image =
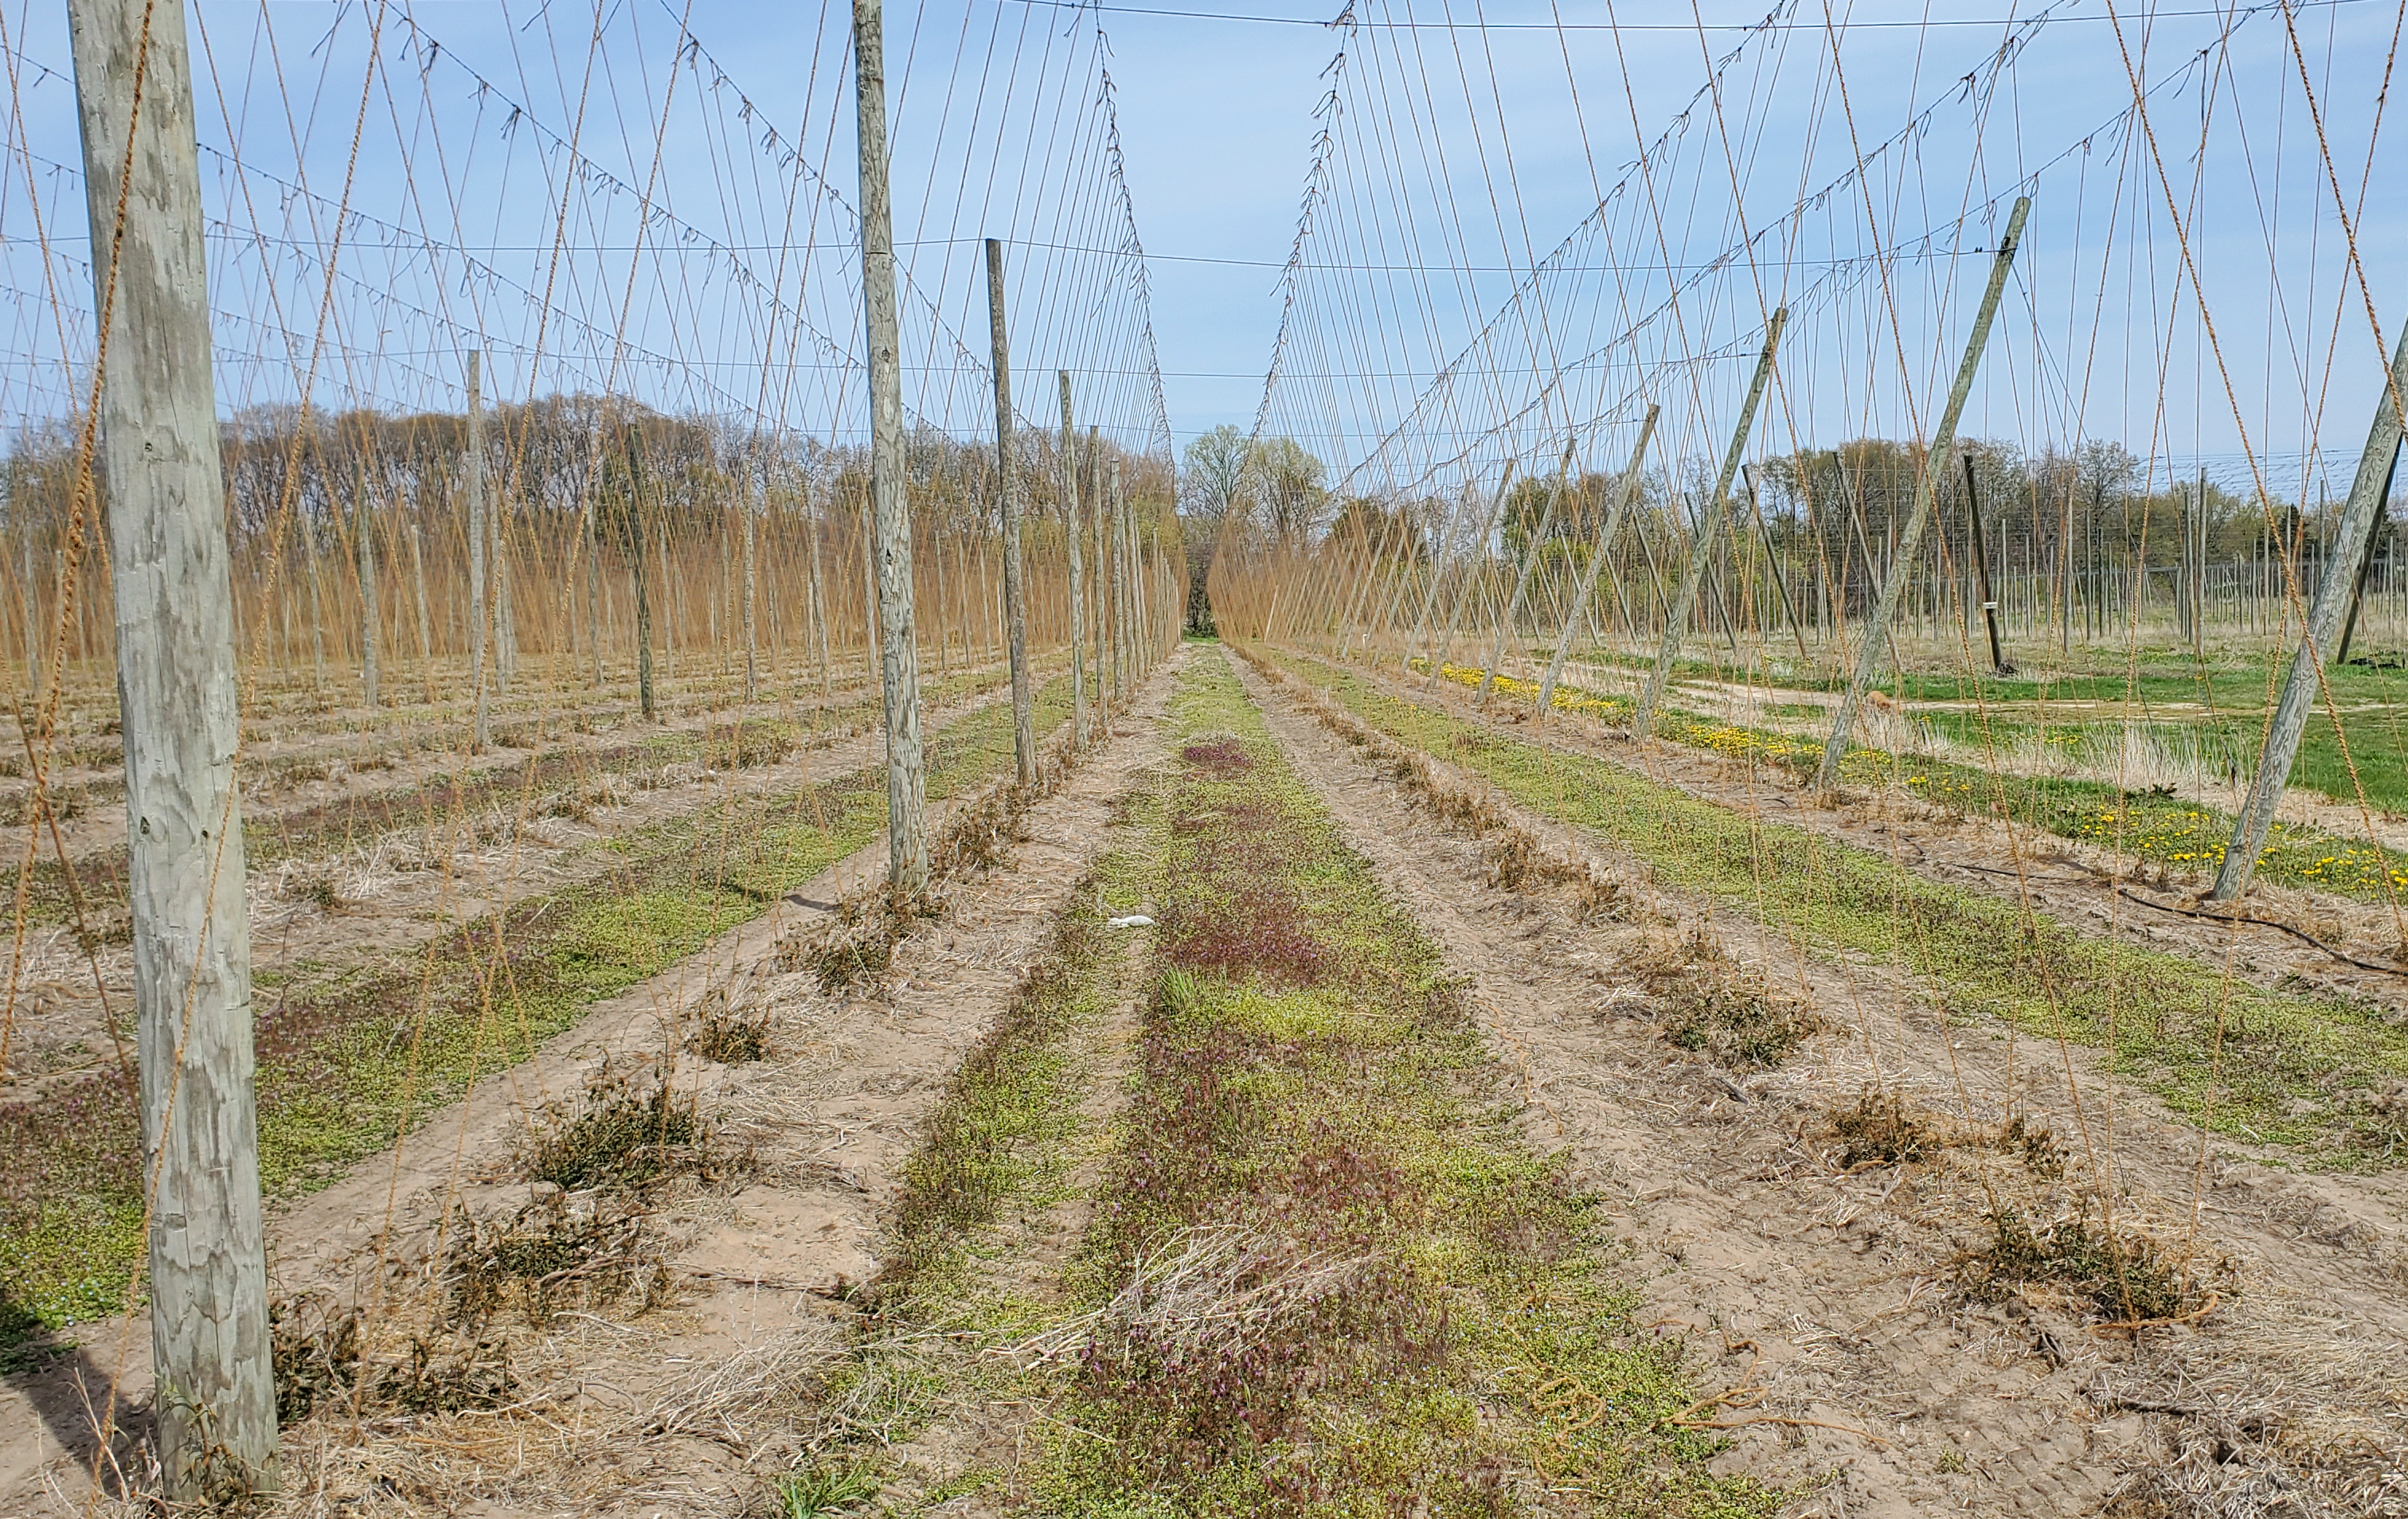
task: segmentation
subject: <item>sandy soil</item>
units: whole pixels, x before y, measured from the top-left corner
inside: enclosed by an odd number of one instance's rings
[[[1649,930],[1615,924],[1577,925],[1562,905],[1491,889],[1481,846],[1440,832],[1369,764],[1304,714],[1293,688],[1274,694],[1245,670],[1279,738],[1339,816],[1347,835],[1470,978],[1499,1052],[1521,1071],[1536,1140],[1568,1150],[1610,1201],[1663,1333],[1683,1336],[1735,1428],[1725,1466],[1806,1487],[1796,1515],[2032,1514],[2186,1512],[2142,1505],[2150,1483],[2174,1483],[2228,1514],[2392,1512],[2408,1498],[2398,1390],[2408,1377],[2407,1195],[2399,1177],[2291,1176],[2172,1124],[2145,1095],[2119,1089],[2087,1054],[1937,1024],[1899,978],[1867,967],[1813,963],[1778,939],[1646,886],[1627,862],[1494,797],[1497,806],[1558,853],[1616,874],[1670,932],[1703,924],[1739,959],[1806,996],[1828,1026],[1783,1068],[1744,1078],[1669,1046],[1627,960]],[[2053,1217],[2087,1177],[2104,1177],[2116,1220],[2229,1275],[2215,1311],[2197,1325],[2100,1335],[2042,1288],[1985,1305],[1956,1289],[1955,1263],[1997,1205]],[[1956,1146],[1931,1163],[1840,1168],[1828,1119],[1877,1080],[1929,1114],[1994,1132],[2012,1102],[2053,1129],[2073,1154],[2060,1180],[1985,1147]]]
[[[509,791],[491,806],[471,812],[432,811],[405,825],[347,838],[337,848],[302,853],[253,870],[248,881],[255,969],[275,977],[338,978],[357,968],[375,966],[509,904],[588,881],[624,863],[602,845],[614,837],[744,798],[795,791],[861,768],[882,752],[882,737],[864,726],[771,765],[724,771],[699,760],[645,767],[641,774],[588,770],[561,787],[526,795]],[[0,1100],[75,1076],[117,1057],[101,1015],[101,988],[120,1013],[131,1004],[131,945],[114,934],[88,952],[64,925],[28,928],[17,971],[20,992]],[[1008,698],[1008,692],[991,688],[954,705],[930,708],[932,721],[947,721]],[[97,922],[122,921],[122,903],[89,904]],[[319,880],[335,888],[337,905],[323,906],[308,890]],[[361,779],[354,776],[308,783],[312,793],[340,789]],[[344,803],[312,794],[300,806],[311,811]],[[122,806],[108,825],[122,842]],[[354,790],[344,800],[365,804],[369,795]]]
[[[851,1288],[875,1272],[878,1223],[922,1124],[961,1055],[1002,1011],[1031,953],[1105,840],[1112,799],[1160,752],[1155,735],[1168,677],[1159,675],[1112,737],[1030,814],[1010,864],[952,889],[942,919],[898,946],[884,995],[827,997],[808,972],[780,972],[774,950],[828,919],[822,908],[882,863],[882,839],[689,960],[601,1006],[527,1063],[480,1084],[403,1142],[271,1222],[274,1289],[407,1305],[440,1221],[457,1208],[484,1220],[507,1218],[539,1191],[514,1178],[512,1148],[544,1100],[576,1091],[606,1059],[619,1070],[660,1066],[708,997],[769,1012],[770,1057],[726,1067],[680,1053],[668,1062],[675,1088],[698,1094],[726,1146],[751,1154],[751,1168],[733,1187],[700,1187],[671,1197],[645,1225],[663,1245],[670,1277],[666,1301],[648,1312],[558,1313],[543,1330],[511,1326],[509,1357],[523,1397],[506,1410],[372,1422],[363,1429],[326,1414],[286,1435],[294,1512],[604,1514],[730,1513],[758,1493],[761,1473],[790,1462],[798,1382],[842,1347]],[[114,1382],[125,1394],[136,1439],[149,1383],[147,1321],[89,1326],[76,1353],[0,1390],[0,1515],[79,1512],[89,1493],[93,1428],[87,1409]]]

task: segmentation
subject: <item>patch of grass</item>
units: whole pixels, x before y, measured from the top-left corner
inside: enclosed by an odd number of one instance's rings
[[[596,1187],[640,1188],[666,1176],[683,1172],[710,1178],[726,1166],[726,1158],[715,1154],[695,1097],[675,1094],[660,1074],[641,1082],[611,1068],[606,1060],[577,1099],[549,1104],[534,1117],[531,1132],[521,1142],[520,1167],[528,1179],[574,1192]]]
[[[1300,677],[1324,687],[1370,726],[1425,752],[1447,753],[1526,807],[1584,831],[1643,863],[1658,883],[1748,916],[1821,953],[1859,955],[1906,967],[1953,1021],[1986,1016],[2108,1051],[2114,1068],[2157,1094],[2180,1114],[2251,1142],[2284,1144],[2315,1165],[2364,1165],[2372,1154],[2358,1137],[2378,1094],[2408,1077],[2408,1032],[2368,1004],[2266,991],[2199,962],[2102,939],[2006,900],[1934,882],[1892,861],[1785,824],[1742,816],[1610,762],[1479,731],[1479,743],[1458,748],[1454,740],[1474,729],[1455,716],[1390,696],[1354,675],[1310,661],[1286,661]]]
[[[814,1468],[780,1477],[772,1484],[782,1519],[818,1519],[850,1512],[878,1497],[883,1485],[873,1470],[861,1467]]]
[[[1705,1469],[1716,1442],[1676,1423],[1694,1399],[1678,1348],[1638,1332],[1639,1297],[1615,1278],[1600,1200],[1571,1186],[1558,1162],[1524,1146],[1458,983],[1408,912],[1387,896],[1268,738],[1260,719],[1220,662],[1196,660],[1173,706],[1191,740],[1151,821],[1164,926],[1128,1117],[1069,1282],[1086,1313],[1063,1410],[1075,1428],[1050,1436],[1029,1497],[1061,1514],[1280,1512],[1484,1514],[1520,1512],[1514,1494],[1541,1483],[1602,1512],[1732,1515],[1771,1512],[1782,1496]]]

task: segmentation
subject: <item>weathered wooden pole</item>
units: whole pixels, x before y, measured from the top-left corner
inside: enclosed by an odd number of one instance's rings
[[[1659,415],[1659,406],[1650,404],[1629,462],[1618,484],[1612,504],[1599,529],[1571,610],[1565,619],[1538,697],[1539,710],[1543,714],[1552,710],[1552,697],[1564,667],[1575,628],[1584,623],[1598,580],[1612,573],[1607,559],[1630,505],[1635,499],[1641,480],[1643,460]]]
[[[497,693],[508,696],[515,678],[518,648],[512,606],[509,522],[509,493],[505,491],[490,503],[487,511],[491,571],[494,587],[494,632]]]
[[[417,643],[425,698],[430,705],[435,701],[434,657],[431,610],[424,565],[423,531],[414,522],[408,528],[415,601]]]
[[[587,631],[593,686],[598,691],[605,685],[601,633],[601,571],[599,562],[598,504],[593,500],[593,494],[589,489],[587,505],[583,514]]]
[[[1032,787],[1038,780],[1038,755],[1026,636],[1021,507],[1012,453],[1012,414],[1002,241],[986,238],[984,244],[990,310],[991,348],[997,457],[997,484],[1003,537],[1003,592],[1013,712],[1018,782]]]
[[[863,279],[871,425],[870,494],[877,564],[878,604],[888,766],[890,892],[899,897],[917,897],[926,886],[928,857],[924,830],[924,771],[914,622],[912,547],[901,434],[899,344],[888,179],[887,126],[883,75],[882,0],[853,0]]]
[[[1082,566],[1079,480],[1075,456],[1076,439],[1072,410],[1071,382],[1067,369],[1058,371],[1061,420],[1060,466],[1062,473],[1062,495],[1068,549],[1069,638],[1072,679],[1074,747],[1082,748],[1088,743],[1084,640]]]
[[[2017,198],[1995,255],[1989,280],[1947,402],[1924,457],[1904,533],[1884,576],[1882,590],[1857,653],[1856,666],[1836,715],[1818,768],[1815,784],[1821,791],[1833,788],[1864,697],[1878,671],[1890,624],[1913,572],[1916,552],[1931,514],[1938,467],[1953,445],[1956,424],[1971,390],[2029,209],[2029,196]]]
[[[1116,455],[1107,461],[1104,522],[1111,535],[1111,650],[1114,695],[1125,705],[1129,698],[1134,653],[1130,638],[1125,504],[1122,495],[1119,460]]]
[[[2003,657],[1998,603],[1989,573],[1972,451],[1969,448],[1960,454],[1966,487],[1971,552],[1981,607],[1985,618],[1993,673],[2002,677],[2016,673]]]
[[[643,440],[638,424],[628,423],[624,433],[629,483],[626,509],[625,534],[630,550],[635,606],[639,710],[643,720],[653,721],[657,714],[652,641],[652,623],[646,561],[644,497],[646,486]]]
[[[1698,522],[1686,568],[1671,601],[1661,644],[1635,712],[1631,731],[1638,738],[1650,735],[1698,591],[1724,524],[1729,491],[1736,477],[1760,401],[1771,370],[1779,339],[1786,320],[1785,306],[1772,313],[1758,361],[1713,494]],[[1727,636],[1737,643],[1724,612]]]
[[[212,370],[201,192],[184,7],[140,0],[70,0],[68,14],[81,130],[99,339],[98,481],[106,495],[123,747],[141,1113],[145,1144],[148,1272],[155,1372],[156,1448],[170,1502],[277,1490],[280,1473],[257,1147],[246,864],[236,770],[240,744],[235,615]]]
[[[2402,404],[2408,401],[2408,325],[2404,323],[2386,385],[2378,396],[2370,433],[2340,524],[2334,552],[2326,560],[2319,588],[2269,730],[2247,801],[2239,813],[2210,900],[2229,901],[2245,890],[2284,793],[2313,701],[2326,687],[2325,652],[2331,648],[2386,505],[2389,485],[2403,437]]]
[[[2369,526],[2365,551],[2352,593],[2348,613],[2344,619],[2333,661],[2337,665],[2346,665],[2373,559],[2373,551],[2380,539],[2386,517],[2387,507],[2377,511]],[[2391,469],[2386,475],[2380,500],[2387,504],[2397,470],[2396,453]]]
[[[308,589],[309,600],[309,623],[312,641],[313,664],[313,690],[323,692],[325,685],[325,636],[322,579],[316,528],[305,521],[302,526]]]
[[[472,752],[482,752],[490,747],[491,738],[486,672],[487,594],[487,556],[480,398],[481,351],[470,349],[466,355],[467,402],[464,477],[469,552],[470,648],[473,691]]]
[[[741,550],[742,594],[741,615],[745,656],[744,698],[748,705],[758,699],[758,660],[756,617],[757,573],[756,568],[756,514],[750,502],[740,505],[743,525]]]
[[[812,496],[810,477],[807,472],[802,484],[802,499],[808,543],[809,593],[811,600],[817,660],[824,703],[832,695],[832,656],[824,576],[823,528]]]
[[[1559,468],[1555,491],[1550,494],[1534,535],[1525,542],[1512,587],[1498,623],[1496,638],[1478,689],[1478,700],[1484,704],[1491,693],[1506,645],[1518,614],[1567,483],[1575,445],[1568,442]]]
[[[380,605],[377,565],[365,462],[355,467],[355,523],[357,561],[362,600],[363,690],[366,705],[372,709],[380,705],[379,683],[379,644]]]

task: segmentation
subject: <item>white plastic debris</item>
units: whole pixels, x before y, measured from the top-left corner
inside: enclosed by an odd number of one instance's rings
[[[1109,926],[1116,928],[1152,926],[1155,923],[1152,917],[1141,914],[1127,915],[1109,919]]]

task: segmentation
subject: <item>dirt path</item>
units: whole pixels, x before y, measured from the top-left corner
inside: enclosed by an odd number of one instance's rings
[[[515,785],[472,808],[439,807],[398,827],[339,839],[331,853],[294,856],[253,870],[249,884],[255,970],[283,998],[372,969],[514,903],[586,883],[625,865],[610,840],[733,803],[800,790],[860,769],[878,754],[882,738],[865,727],[842,732],[771,764],[727,769],[699,759],[654,767],[640,778],[581,771],[566,793],[556,786],[523,798]],[[21,1097],[28,1082],[52,1086],[114,1059],[93,978],[95,961],[107,996],[120,1011],[131,1006],[131,946],[110,938],[89,954],[66,926],[29,929],[19,972],[20,1002],[0,1100]],[[991,707],[1007,693],[990,689],[931,713],[947,722]],[[87,904],[122,917],[122,903]]]
[[[1782,773],[1659,739],[1634,746],[1583,717],[1562,717],[1540,728],[1519,709],[1496,708],[1484,714],[1468,693],[1447,684],[1433,701],[1427,684],[1365,676],[1383,693],[1513,737],[1606,761],[1749,818],[1777,821],[1854,847],[1942,883],[2013,901],[2109,938],[2182,954],[2272,989],[2320,991],[2408,1010],[2408,967],[2393,957],[2403,942],[2400,924],[2388,910],[2351,899],[2258,883],[2246,901],[2249,912],[2307,933],[2332,950],[2318,949],[2285,927],[2188,915],[2193,899],[2179,888],[2155,885],[2125,857],[2030,826],[1971,815],[1885,792],[1856,795],[1837,806],[1825,805]]]
[[[1682,1335],[1728,1397],[1732,1468],[1806,1487],[1796,1514],[2066,1513],[2191,1512],[2151,1503],[2152,1486],[2216,1502],[2249,1497],[2233,1513],[2275,1512],[2285,1491],[2358,1513],[2408,1495],[2394,1391],[2408,1371],[2404,1192],[2396,1179],[2288,1175],[2211,1147],[2100,1074],[2088,1055],[1960,1027],[1951,1039],[1892,976],[1803,959],[1785,942],[1642,885],[1612,856],[1489,794],[1493,805],[1552,849],[1612,873],[1674,932],[1704,925],[1736,959],[1804,992],[1828,1026],[1784,1067],[1747,1078],[1671,1047],[1634,964],[1651,931],[1629,924],[1577,924],[1562,903],[1493,889],[1489,850],[1440,829],[1361,756],[1248,670],[1276,734],[1362,852],[1472,980],[1497,1044],[1518,1068],[1540,1142],[1566,1146],[1611,1204],[1665,1333]],[[1992,1207],[2052,1219],[2086,1188],[2085,1123],[2118,1203],[2115,1224],[2180,1249],[2197,1217],[2197,1261],[2210,1274],[2229,1263],[2216,1309],[2197,1326],[2143,1331],[2139,1346],[2090,1331],[2081,1306],[2039,1284],[1985,1304],[1958,1287],[1956,1260],[1986,1235]],[[2054,1131],[2071,1155],[2060,1178],[1985,1144],[1949,1144],[1926,1160],[1844,1166],[1833,1123],[1877,1078],[1934,1121],[1995,1134],[2011,1100]]]
[[[737,1184],[675,1192],[641,1228],[659,1246],[667,1283],[650,1311],[563,1313],[507,1331],[517,1396],[506,1410],[376,1420],[358,1437],[332,1415],[287,1432],[288,1483],[307,1478],[288,1502],[315,1512],[577,1514],[727,1513],[758,1494],[761,1476],[793,1456],[794,1401],[810,1371],[838,1353],[850,1289],[875,1272],[878,1231],[917,1131],[956,1061],[1000,1012],[1040,936],[1103,843],[1112,800],[1158,752],[1156,730],[1168,675],[1160,674],[1106,744],[1029,813],[1010,861],[954,889],[940,920],[898,945],[883,996],[823,994],[809,969],[781,969],[774,952],[828,919],[824,908],[787,899],[697,954],[596,1009],[532,1060],[482,1082],[404,1142],[273,1220],[271,1270],[276,1292],[404,1300],[447,1213],[506,1221],[543,1193],[522,1180],[510,1158],[543,1101],[576,1092],[606,1059],[616,1069],[655,1068],[714,996],[767,1013],[767,1058],[727,1066],[683,1054],[667,1063],[676,1091],[693,1093],[727,1152],[748,1156]],[[89,1326],[77,1353],[0,1391],[0,1514],[79,1511],[92,1440],[85,1408],[122,1360],[122,1386],[136,1407],[149,1391],[147,1321]],[[882,840],[821,875],[795,896],[827,903],[882,862]]]

